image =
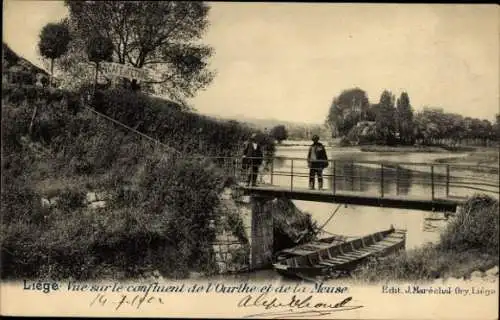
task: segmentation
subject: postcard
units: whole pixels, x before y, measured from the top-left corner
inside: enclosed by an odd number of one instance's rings
[[[134,1],[7,1],[3,6],[1,249],[0,311],[1,315],[283,319],[494,319],[498,318],[499,214],[499,7],[489,5]]]

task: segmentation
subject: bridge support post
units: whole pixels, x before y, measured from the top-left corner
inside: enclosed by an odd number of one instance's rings
[[[446,196],[448,199],[449,195],[449,190],[450,174],[450,168],[448,164],[446,166]]]
[[[251,218],[251,250],[250,269],[257,269],[269,266],[272,262],[273,247],[274,239],[273,234],[274,230],[274,226],[272,213],[266,210],[266,203],[273,200],[273,198],[254,195],[250,197],[252,217]]]
[[[336,162],[337,161],[333,160],[333,170],[332,183],[332,187],[333,193],[335,196],[336,190]]]
[[[431,165],[431,197],[432,201],[434,201],[435,195],[434,177],[434,167],[435,166]]]
[[[399,168],[400,168],[398,164],[396,167],[396,195],[399,195]]]
[[[270,180],[270,184],[273,185],[274,169],[274,159],[271,159]]]
[[[384,196],[384,165],[385,164],[381,163],[380,172],[380,195],[382,199]]]

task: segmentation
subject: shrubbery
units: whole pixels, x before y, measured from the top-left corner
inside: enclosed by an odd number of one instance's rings
[[[358,269],[354,274],[356,278],[369,281],[393,280],[427,280],[442,277],[462,277],[467,276],[473,271],[480,270],[484,271],[498,264],[499,244],[498,240],[499,222],[499,201],[488,196],[477,195],[469,199],[455,218],[442,233],[440,242],[436,244],[430,244],[420,248],[403,252],[380,259],[373,259],[367,264]]]
[[[499,203],[496,199],[483,195],[477,195],[467,201],[454,221],[452,221],[445,231],[441,235],[440,249],[445,250],[454,250],[459,251],[476,250],[483,253],[491,254],[497,256],[499,255]]]
[[[251,133],[251,129],[232,121],[219,121],[182,110],[175,105],[139,94],[119,90],[103,92],[94,103],[100,111],[169,145],[177,152],[162,149],[82,108],[80,97],[70,92],[32,88],[36,93],[32,100],[21,99],[29,89],[14,89],[3,98],[2,117],[3,136],[2,179],[2,227],[1,242],[2,278],[34,277],[73,278],[85,279],[117,274],[125,278],[139,275],[146,270],[157,269],[165,276],[184,277],[191,270],[213,272],[211,242],[215,236],[208,225],[214,218],[222,189],[230,183],[229,177],[214,161],[204,158],[200,145],[205,146],[211,155],[234,155],[240,145]],[[48,179],[54,181],[87,181],[58,192],[59,202],[50,208],[42,206],[40,192],[36,186]],[[113,197],[106,208],[90,209],[83,205],[86,190],[105,191]],[[35,102],[39,107],[32,138],[27,136]],[[269,137],[261,136],[271,154],[275,149]]]
[[[460,278],[468,276],[471,272],[479,270],[484,271],[498,264],[498,257],[474,251],[465,251],[461,252],[453,251],[444,251],[437,249],[435,245],[427,245],[422,247],[409,251],[393,255],[380,259],[373,259],[355,271],[354,277],[363,281],[375,282],[382,281],[392,281],[403,280],[415,282],[420,281],[427,281],[439,278],[455,277]]]
[[[344,137],[342,137],[339,143],[339,146],[342,147],[346,147],[351,146],[351,143],[348,138]]]
[[[374,143],[379,141],[380,139],[377,133],[375,125],[373,122],[368,122],[360,122],[348,132],[347,138],[350,142],[355,144],[362,145]]]
[[[238,156],[243,143],[253,132],[250,128],[235,121],[221,121],[192,112],[187,111],[175,103],[149,97],[143,94],[120,89],[101,91],[97,94],[93,104],[96,110],[124,123],[133,128],[157,139],[181,151],[185,154],[191,154],[196,153],[207,156]],[[275,151],[273,138],[261,133],[260,138],[268,155],[272,155]]]
[[[18,146],[20,137],[27,135],[35,103],[38,104],[38,114],[35,120],[33,139],[41,143],[55,154],[55,158],[50,161],[56,172],[64,174],[91,174],[107,172],[117,162],[136,165],[139,157],[155,149],[154,145],[135,134],[82,108],[80,98],[69,92],[40,88],[19,88],[23,96],[30,89],[40,98],[46,95],[47,99],[38,99],[19,101],[11,98],[17,89],[13,88],[3,101],[6,129],[4,135],[4,143],[12,143]],[[101,112],[137,130],[157,139],[186,156],[240,156],[239,152],[243,142],[252,134],[252,129],[235,121],[221,121],[186,111],[176,104],[125,90],[116,89],[112,91],[101,91],[94,102],[94,107]],[[259,134],[268,156],[274,154],[274,143],[269,135]]]
[[[40,219],[34,219],[40,211],[35,204],[37,200],[29,191],[17,192],[17,199],[6,199],[7,206],[1,209],[15,209],[17,213],[25,212],[25,219],[7,216],[3,222],[6,227],[2,241],[2,257],[4,276],[43,277],[63,278],[68,277],[83,279],[100,276],[102,266],[107,265],[125,277],[139,276],[147,266],[152,266],[167,276],[182,277],[190,270],[210,272],[212,257],[211,245],[216,235],[209,229],[209,221],[214,218],[214,209],[219,203],[218,196],[226,182],[225,176],[204,160],[180,160],[156,154],[147,158],[144,170],[138,173],[138,184],[132,187],[131,196],[112,202],[109,207],[95,211],[78,205],[83,200],[78,192],[68,192],[72,195],[58,205],[47,210]],[[25,194],[29,201],[20,199],[20,194]],[[24,207],[12,207],[17,202]],[[116,193],[123,187],[117,186]]]

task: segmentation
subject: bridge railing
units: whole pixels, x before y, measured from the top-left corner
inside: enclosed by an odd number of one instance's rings
[[[348,194],[353,193],[368,194],[382,198],[398,196],[425,198],[430,200],[454,197],[465,197],[477,192],[490,194],[496,196],[500,195],[499,174],[499,168],[490,166],[477,166],[436,163],[393,162],[340,160],[328,160],[328,165],[323,171],[323,192],[330,192],[334,194]],[[292,191],[297,190],[303,191],[309,187],[309,169],[307,160],[302,158],[282,157],[264,158],[263,164],[259,168],[257,183],[260,187],[271,186]],[[214,157],[213,159],[239,182],[245,184],[251,169],[243,166],[242,157]],[[315,177],[315,187],[318,188],[318,181]]]

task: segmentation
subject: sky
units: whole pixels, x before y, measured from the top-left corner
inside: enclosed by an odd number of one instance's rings
[[[499,112],[500,88],[499,75],[500,7],[493,5],[419,4],[356,4],[212,2],[209,17],[211,24],[204,38],[204,42],[214,47],[215,53],[210,66],[217,71],[217,76],[207,89],[190,101],[199,112],[227,117],[271,118],[286,121],[320,123],[324,121],[333,98],[346,89],[358,87],[366,91],[371,103],[377,102],[383,90],[388,89],[397,96],[403,91],[408,92],[413,108],[418,111],[424,106],[441,107],[446,111],[493,121],[495,114]],[[15,51],[37,65],[41,65],[37,50],[38,35],[44,24],[62,19],[68,13],[61,1],[47,1],[5,0],[4,5],[3,39]]]

